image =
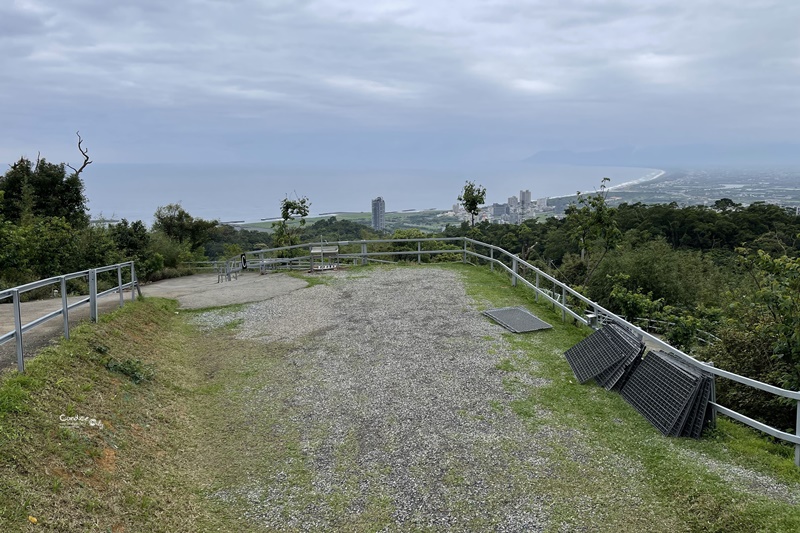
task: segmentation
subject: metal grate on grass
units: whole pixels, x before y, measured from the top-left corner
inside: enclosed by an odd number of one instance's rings
[[[565,356],[579,382],[583,383],[596,377],[599,384],[611,390],[624,376],[642,350],[642,346],[638,339],[616,324],[607,324],[565,352]]]
[[[714,387],[714,379],[713,375],[705,371],[678,358],[672,354],[661,352],[669,357],[672,362],[682,368],[686,371],[699,377],[701,381],[697,394],[692,404],[689,408],[685,423],[680,433],[681,437],[700,438],[704,427],[711,421],[711,409],[708,403],[711,398],[711,392]]]
[[[666,354],[651,351],[644,356],[621,390],[621,396],[666,436],[676,436],[681,435],[693,403],[701,387],[702,377],[685,369]]]
[[[505,328],[515,333],[523,333],[553,328],[551,325],[543,321],[522,307],[507,307],[487,310],[482,313],[489,317]]]

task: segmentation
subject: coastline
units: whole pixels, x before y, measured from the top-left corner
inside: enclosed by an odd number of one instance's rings
[[[639,179],[612,186],[607,188],[608,191],[622,189],[629,186],[634,185],[640,184],[655,180],[661,177],[666,174],[666,171],[659,169],[653,169],[655,173],[651,176],[649,175]]]
[[[666,171],[659,169],[650,169],[653,171],[644,177],[629,181],[616,185],[611,186],[606,188],[607,191],[619,190],[632,185],[640,184],[655,180],[666,174]],[[576,194],[568,194],[566,195],[561,195],[548,197],[554,199],[561,199],[576,196]]]

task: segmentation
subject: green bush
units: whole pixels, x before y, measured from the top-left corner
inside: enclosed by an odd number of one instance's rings
[[[749,323],[745,328],[741,323],[732,323],[720,329],[716,334],[721,340],[700,352],[700,358],[713,362],[716,367],[753,379],[783,388],[785,377],[792,369],[789,361],[774,356],[772,347],[776,340],[769,334],[766,320],[762,319]],[[796,413],[796,402],[723,378],[717,378],[716,383],[717,397],[720,404],[782,430],[794,428]]]

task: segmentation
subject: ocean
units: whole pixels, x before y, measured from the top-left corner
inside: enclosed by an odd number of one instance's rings
[[[466,180],[476,181],[487,189],[486,203],[505,203],[510,196],[518,196],[520,190],[530,190],[532,198],[563,196],[598,190],[603,177],[609,177],[611,186],[654,177],[660,171],[646,168],[534,165],[519,163],[505,163],[482,167],[390,170],[378,169],[346,169],[280,168],[228,165],[208,166],[169,164],[95,164],[87,167],[82,176],[92,218],[140,220],[150,225],[157,207],[179,202],[192,216],[223,221],[256,221],[279,216],[279,203],[284,197],[307,196],[311,203],[311,214],[371,210],[371,199],[380,196],[385,199],[387,212],[414,209],[451,209]]]

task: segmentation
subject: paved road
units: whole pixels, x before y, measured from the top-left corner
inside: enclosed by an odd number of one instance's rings
[[[166,280],[142,286],[142,295],[147,296],[178,299],[181,308],[192,309],[261,301],[294,291],[307,285],[305,281],[280,273],[271,273],[263,276],[256,273],[244,273],[236,280],[217,284],[217,274],[202,274]],[[23,334],[23,343],[26,359],[34,355],[43,347],[62,338],[63,332],[63,319],[59,316]],[[61,309],[61,298],[22,303],[21,311],[23,323],[28,323],[50,312]],[[16,343],[12,340],[0,347],[0,371],[10,368],[16,368]],[[9,302],[0,306],[0,335],[14,330],[13,309]],[[98,301],[99,314],[107,313],[119,306],[119,294],[109,294]],[[70,311],[70,326],[72,327],[89,318],[88,304]],[[70,297],[70,303],[87,297]],[[125,302],[130,301],[130,292],[125,292]]]

